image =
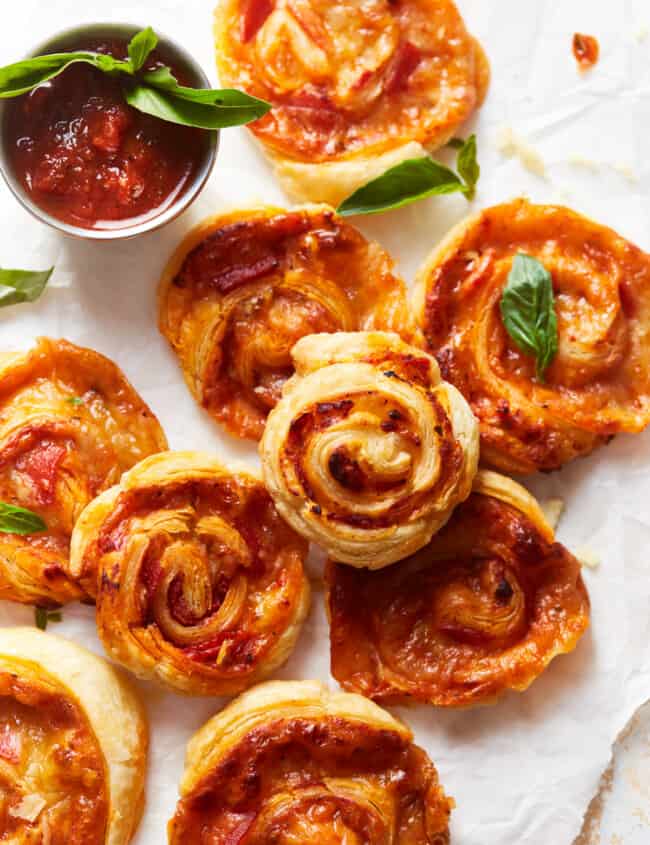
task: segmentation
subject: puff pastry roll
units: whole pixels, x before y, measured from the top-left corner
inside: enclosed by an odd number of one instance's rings
[[[444,378],[455,384],[468,399],[480,423],[482,461],[503,471],[523,473],[556,469],[576,457],[587,454],[619,432],[640,432],[650,421],[650,345],[647,328],[650,323],[650,257],[612,231],[562,207],[533,205],[522,199],[486,210],[455,227],[419,272],[418,307],[430,352],[436,355]],[[534,358],[521,352],[507,333],[500,312],[500,302],[515,255],[522,252],[540,261],[552,276],[560,348],[541,382],[536,376]]]
[[[469,494],[478,459],[478,426],[465,400],[455,388],[441,380],[436,360],[391,334],[378,332],[315,335],[301,339],[292,350],[296,373],[285,386],[282,400],[270,415],[260,446],[265,483],[280,513],[299,533],[322,546],[335,560],[372,569],[383,567],[421,548],[446,521],[454,507]]]
[[[482,469],[477,476],[472,495],[456,509],[446,526],[419,553],[380,573],[363,572],[328,561],[326,573],[330,626],[332,673],[343,687],[381,701],[418,700],[446,708],[491,703],[507,689],[523,691],[536,679],[555,656],[572,651],[589,624],[589,600],[576,558],[555,539],[536,500],[522,486],[496,473]]]
[[[308,546],[278,515],[260,480],[244,472],[231,472],[210,456],[192,452],[168,452],[146,459],[123,476],[120,484],[100,496],[85,509],[76,525],[72,541],[71,566],[74,573],[96,599],[98,632],[109,655],[143,679],[155,678],[172,689],[194,695],[224,695],[238,692],[269,674],[289,657],[309,605],[309,584],[302,567]]]
[[[237,211],[208,219],[189,234],[168,265],[160,287],[160,328],[179,358],[189,387],[196,400],[234,435],[260,439],[268,412],[280,398],[282,385],[292,373],[291,348],[302,336],[315,333],[368,329],[392,330],[410,339],[415,331],[403,282],[393,274],[393,261],[378,244],[367,241],[355,228],[336,217],[330,207],[312,206],[289,211],[270,207]]]
[[[332,691],[317,681],[264,683],[241,696],[201,728],[189,743],[180,801],[168,828],[170,845],[197,843],[227,843],[233,845],[292,845],[300,843],[348,843],[356,845],[447,845],[449,841],[448,818],[454,802],[445,796],[434,767],[424,751],[413,744],[410,730],[388,713],[361,696]]]
[[[131,841],[142,815],[148,734],[144,713],[134,691],[110,664],[65,639],[30,628],[0,629],[0,841],[17,845],[126,845]]]
[[[121,473],[146,456],[166,448],[166,439],[156,418],[115,364],[96,352],[63,341],[41,338],[29,352],[0,353],[0,502],[29,509],[43,519],[47,530],[29,535],[0,533],[0,598],[46,606],[61,604],[84,596],[67,574],[70,535],[77,517],[88,502],[119,479]]]
[[[482,102],[489,82],[489,65],[480,45],[468,32],[453,0],[336,0],[219,0],[215,13],[215,34],[217,63],[222,84],[244,90],[273,104],[272,111],[249,127],[275,165],[276,174],[286,192],[295,199],[328,202],[335,205],[361,185],[402,160],[421,156],[447,142]]]

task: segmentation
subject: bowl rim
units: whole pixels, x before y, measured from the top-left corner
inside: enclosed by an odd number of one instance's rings
[[[199,195],[210,177],[215,164],[219,146],[220,130],[207,130],[208,140],[205,153],[192,183],[160,213],[140,219],[136,217],[132,224],[127,217],[122,225],[98,229],[81,227],[63,221],[41,208],[28,194],[12,171],[5,146],[3,126],[8,99],[0,99],[0,171],[5,183],[16,200],[36,219],[65,234],[79,239],[96,241],[125,240],[159,229],[175,219],[187,209]],[[80,37],[107,36],[130,37],[146,27],[131,23],[108,21],[73,26],[59,31],[38,44],[23,57],[25,59],[51,52],[64,42]],[[165,33],[156,28],[159,45],[187,68],[200,87],[211,88],[210,80],[200,64],[187,49]]]

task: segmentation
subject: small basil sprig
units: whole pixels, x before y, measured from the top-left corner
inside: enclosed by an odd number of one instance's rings
[[[51,611],[45,608],[39,607],[35,607],[35,623],[36,627],[43,631],[47,630],[48,623],[52,622],[54,623],[58,623],[62,621],[62,613],[59,611]]]
[[[558,330],[551,274],[541,262],[531,256],[521,253],[515,256],[501,299],[500,306],[503,323],[509,335],[520,350],[536,359],[536,376],[543,383],[545,372],[558,351]]]
[[[33,271],[0,269],[0,308],[11,305],[27,302],[33,302],[41,296],[52,274],[54,267],[44,271]]]
[[[30,510],[17,506],[2,502],[0,502],[0,533],[9,533],[23,535],[38,533],[48,530],[46,524],[40,516]]]
[[[32,58],[0,68],[0,99],[18,96],[57,76],[72,64],[87,63],[108,74],[121,77],[126,102],[140,111],[169,122],[211,130],[246,124],[265,115],[272,108],[269,103],[233,89],[197,89],[180,85],[167,65],[152,71],[141,70],[158,43],[158,38],[150,27],[136,34],[128,44],[128,59],[120,60],[108,55],[84,51],[51,54]]]
[[[457,175],[451,169],[429,157],[405,160],[364,185],[343,201],[337,210],[340,215],[347,216],[378,213],[398,208],[431,196],[462,192],[468,200],[473,198],[476,184],[480,175],[480,169],[477,159],[476,135],[472,135],[465,141],[453,138],[449,145],[458,150],[457,159]]]

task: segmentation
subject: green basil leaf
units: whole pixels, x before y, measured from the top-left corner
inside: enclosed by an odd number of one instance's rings
[[[41,296],[52,274],[54,268],[44,271],[32,271],[0,269],[0,307],[27,302],[33,302]]]
[[[150,54],[156,47],[159,39],[151,27],[147,28],[137,33],[131,40],[128,45],[128,55],[134,72],[138,71],[142,68]]]
[[[271,107],[269,103],[234,89],[197,89],[179,85],[168,67],[164,66],[158,69],[140,75],[140,80],[147,85],[170,93],[177,97],[193,102],[209,105],[215,105],[225,108],[239,109],[243,107],[255,110],[256,118],[261,117],[269,111]]]
[[[447,142],[446,146],[456,150],[460,150],[465,144],[464,138],[457,137],[453,137]]]
[[[543,382],[545,372],[558,351],[558,331],[551,275],[541,262],[530,256],[521,253],[515,256],[506,286],[503,291],[500,306],[503,323],[509,335],[520,350],[536,359],[536,374],[538,379]]]
[[[139,75],[139,79],[143,82],[154,87],[169,90],[179,87],[178,81],[173,75],[169,67],[163,66],[152,71],[147,71]]]
[[[430,196],[453,193],[464,190],[460,178],[448,168],[428,157],[404,160],[357,190],[341,204],[337,210],[340,215],[347,216],[362,214],[372,214],[398,208]]]
[[[73,406],[79,406],[83,404],[83,399],[80,397],[76,396],[72,396],[65,399],[65,402]]]
[[[473,133],[462,145],[459,149],[457,160],[457,169],[460,176],[465,183],[465,188],[464,193],[468,199],[472,199],[475,194],[475,188],[480,176],[480,167],[477,161],[477,148],[476,137]]]
[[[50,611],[45,608],[36,606],[35,609],[35,626],[44,632],[46,630],[49,622],[58,623],[62,621],[62,615],[61,611]]]
[[[89,52],[71,52],[69,53],[56,53],[31,58],[0,68],[0,98],[14,97],[28,92],[34,88],[58,75],[71,65],[80,62],[90,64],[107,73],[125,71],[130,72],[130,64],[116,59],[111,56]]]
[[[31,511],[21,507],[2,502],[0,502],[0,533],[10,533],[14,534],[25,535],[42,532],[47,530],[47,526],[40,516]]]
[[[235,103],[235,97],[227,96],[229,104],[221,106],[212,95],[224,93],[177,87],[181,90],[156,88],[149,85],[138,83],[125,89],[125,97],[128,104],[141,111],[169,122],[211,130],[246,124],[264,115],[269,109],[271,105],[239,92],[231,92],[239,97],[239,104]]]

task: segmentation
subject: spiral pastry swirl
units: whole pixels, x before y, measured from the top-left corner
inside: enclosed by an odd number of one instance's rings
[[[215,11],[216,56],[221,82],[271,102],[273,110],[249,127],[276,166],[276,174],[286,192],[295,199],[328,202],[335,205],[359,186],[400,160],[421,156],[447,142],[482,102],[489,83],[489,65],[481,47],[469,33],[453,0],[335,0],[220,0]]]
[[[348,693],[331,693],[317,681],[265,683],[249,691],[208,722],[190,741],[179,803],[168,828],[170,845],[184,845],[189,842],[216,842],[234,845],[297,845],[304,843],[348,843],[356,845],[449,845],[448,819],[453,802],[444,795],[435,768],[423,750],[412,744],[412,734],[406,726],[368,700]]]
[[[134,692],[111,665],[69,641],[31,628],[0,629],[0,842],[20,845],[129,845],[142,814],[148,732],[143,710]]]
[[[650,347],[647,330],[650,319],[650,257],[615,233],[563,207],[532,205],[523,199],[485,210],[454,229],[425,265],[419,276],[418,306],[429,349],[437,357],[443,375],[467,397],[480,423],[482,461],[504,471],[524,473],[556,469],[578,456],[587,454],[619,432],[640,432],[650,421]],[[538,259],[552,275],[560,347],[542,382],[535,376],[535,360],[518,349],[505,330],[498,306],[515,254],[524,253]]]
[[[211,457],[193,452],[168,452],[146,459],[124,475],[119,485],[104,493],[86,508],[76,526],[72,541],[71,566],[77,578],[96,599],[98,632],[109,655],[140,677],[155,678],[172,689],[194,695],[224,695],[239,692],[270,673],[286,660],[294,645],[309,604],[309,586],[302,567],[308,545],[281,520],[260,481],[244,472],[232,473]]]
[[[30,535],[0,533],[0,598],[46,606],[64,603],[84,596],[82,590],[68,577],[69,540],[75,520],[89,501],[118,480],[122,473],[143,458],[167,447],[166,439],[155,417],[115,364],[98,353],[61,340],[41,338],[29,352],[0,354],[0,501],[32,510],[43,519],[48,530]]]
[[[415,329],[408,309],[404,283],[392,274],[393,261],[377,244],[366,241],[355,228],[343,222],[327,207],[312,206],[288,211],[271,207],[239,211],[206,220],[184,240],[165,271],[160,290],[160,328],[179,358],[190,390],[198,402],[233,435],[259,440],[268,414],[280,398],[282,386],[292,373],[291,348],[303,336],[314,333],[372,329],[391,330],[411,339]]]
[[[344,688],[381,701],[417,700],[445,707],[461,707],[492,702],[507,689],[523,691],[536,679],[555,656],[572,651],[589,624],[589,599],[580,574],[580,564],[555,538],[536,501],[523,487],[496,473],[484,470],[478,472],[472,495],[456,509],[446,526],[420,552],[379,574],[360,571],[329,561],[326,574],[330,623],[332,673]]]
[[[286,384],[281,401],[270,415],[260,447],[265,483],[280,513],[299,533],[322,546],[335,560],[374,570],[392,563],[422,547],[445,522],[455,506],[469,494],[478,459],[478,428],[468,405],[456,389],[442,381],[434,359],[391,334],[375,332],[316,335],[302,339],[292,350],[297,374]]]

